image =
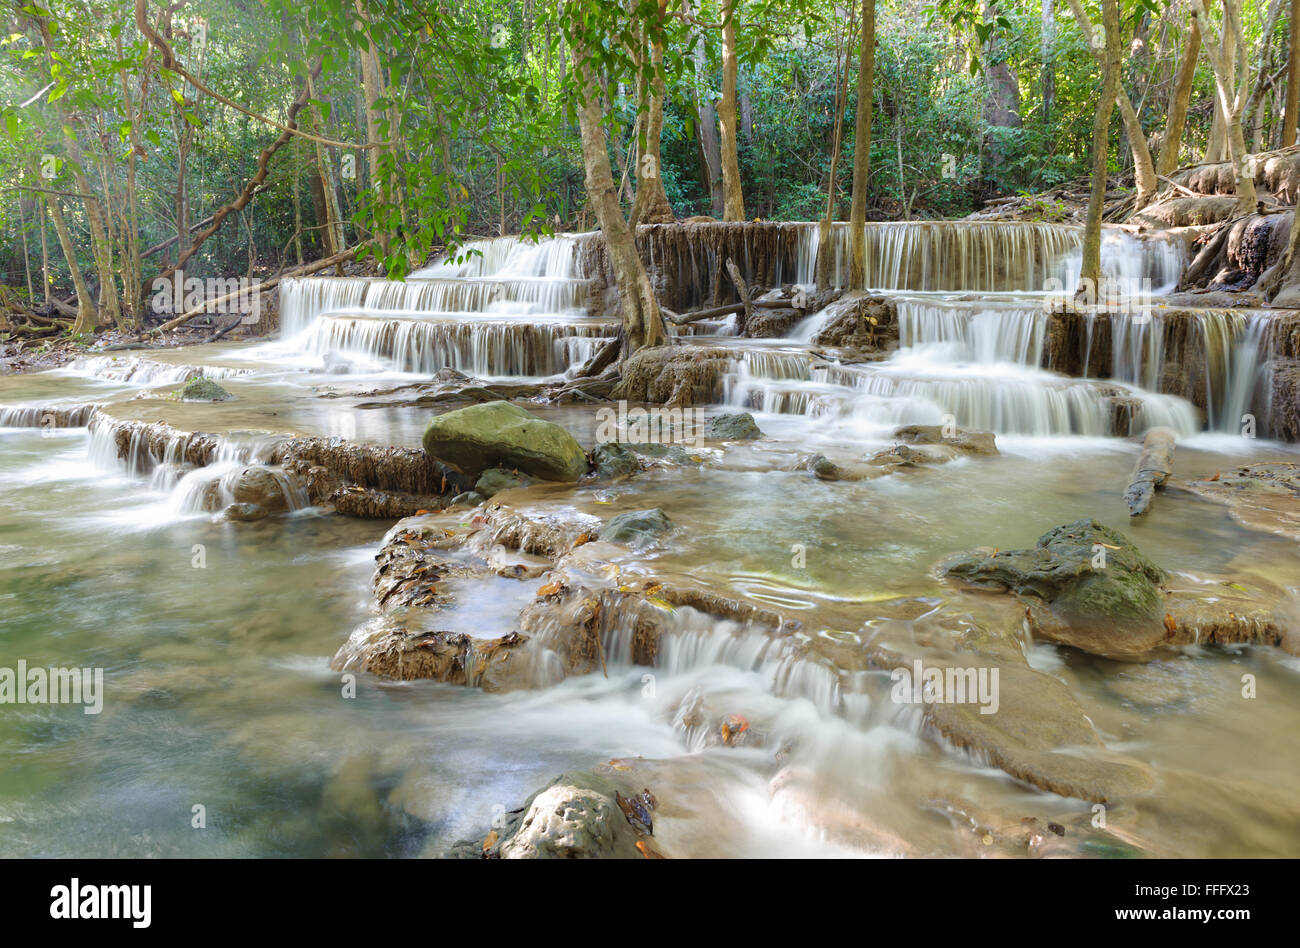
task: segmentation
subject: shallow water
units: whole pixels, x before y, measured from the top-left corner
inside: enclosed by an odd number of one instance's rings
[[[668,805],[655,829],[680,855],[1012,855],[1007,824],[1067,822],[1067,837],[1047,836],[1039,854],[1085,855],[1090,805],[1030,788],[929,732],[916,708],[890,703],[888,672],[832,668],[826,656],[859,647],[878,622],[913,618],[947,596],[933,569],[947,554],[976,547],[1023,548],[1052,526],[1089,516],[1122,529],[1150,558],[1181,578],[1233,583],[1279,599],[1281,614],[1300,626],[1300,547],[1238,526],[1221,506],[1184,496],[1159,498],[1146,518],[1130,522],[1121,496],[1139,449],[1135,441],[1046,431],[999,434],[999,454],[858,482],[823,483],[797,467],[811,453],[849,462],[889,445],[893,424],[927,420],[944,405],[805,377],[801,343],[713,340],[748,352],[732,391],[756,380],[822,387],[851,410],[756,412],[765,441],[693,449],[694,460],[609,485],[533,488],[507,497],[520,510],[604,518],[625,510],[661,507],[677,526],[662,544],[617,560],[628,573],[692,577],[720,593],[799,617],[801,631],[784,643],[680,607],[656,668],[631,666],[611,641],[608,674],[573,678],[540,690],[491,695],[471,688],[357,676],[354,697],[328,661],[354,630],[371,618],[370,573],[387,522],[350,520],[311,509],[249,524],[184,511],[176,479],[131,476],[124,463],[94,454],[86,429],[0,428],[0,665],[95,666],[105,670],[103,713],[56,705],[0,707],[0,856],[409,856],[438,853],[455,840],[475,837],[559,773],[624,759]],[[1117,663],[1043,643],[1028,647],[1030,665],[1065,682],[1109,746],[1153,767],[1161,789],[1144,807],[1115,806],[1110,829],[1138,850],[1189,856],[1300,855],[1298,659],[1272,648],[1178,648],[1145,665]],[[430,410],[403,406],[398,387],[425,380],[381,361],[330,375],[321,354],[291,340],[124,354],[171,366],[220,366],[234,402],[199,406],[166,400],[176,375],[104,363],[0,380],[0,405],[102,404],[113,418],[167,422],[183,430],[331,436],[416,447]],[[487,638],[510,631],[544,579],[449,580],[456,604],[437,616],[439,627]],[[1178,446],[1175,476],[1202,476],[1255,458],[1300,457],[1294,447],[1217,434],[1189,434]],[[761,747],[722,747],[688,710],[742,714],[769,740]],[[928,365],[1009,374],[996,349],[922,354]],[[591,446],[598,427],[594,408],[537,408]],[[545,265],[502,251],[516,272],[544,277]],[[1241,697],[1244,674],[1256,676],[1257,698]],[[206,827],[194,828],[195,806],[205,807]],[[1029,385],[1053,384],[1034,369]],[[907,369],[906,353],[884,372]]]

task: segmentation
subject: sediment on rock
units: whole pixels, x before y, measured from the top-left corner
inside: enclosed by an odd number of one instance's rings
[[[723,398],[725,377],[734,365],[734,353],[725,347],[685,346],[667,346],[639,350],[623,364],[621,380],[611,393],[613,399],[661,404],[671,407],[688,407],[719,402]]]

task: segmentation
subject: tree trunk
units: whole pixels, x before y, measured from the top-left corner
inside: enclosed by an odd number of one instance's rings
[[[1234,168],[1237,203],[1236,210],[1240,215],[1255,210],[1256,198],[1253,163],[1246,150],[1241,118],[1248,97],[1249,75],[1250,70],[1237,0],[1224,0],[1224,15],[1221,33],[1217,33],[1207,18],[1205,25],[1207,39],[1206,50],[1214,68],[1216,88],[1216,99],[1225,119],[1229,156]],[[1233,77],[1234,64],[1240,60],[1240,75]]]
[[[831,160],[828,178],[826,212],[819,226],[819,237],[815,279],[818,289],[825,289],[831,286],[834,280],[835,254],[831,239],[835,208],[839,159],[842,150],[844,115],[847,105],[848,77],[848,67],[856,21],[856,8],[852,8],[842,43],[837,44],[836,70],[835,116],[832,135]]]
[[[1105,52],[1102,58],[1103,85],[1094,120],[1092,182],[1083,242],[1081,273],[1078,295],[1086,295],[1090,289],[1094,299],[1100,297],[1101,266],[1100,261],[1101,222],[1107,185],[1108,142],[1111,113],[1115,107],[1120,84],[1121,57],[1118,0],[1102,0],[1103,24],[1105,35]]]
[[[737,129],[737,78],[738,68],[736,42],[736,0],[723,0],[722,93],[718,106],[721,157],[724,197],[724,221],[743,221],[745,217],[744,200],[740,181],[736,133]]]
[[[637,169],[637,189],[631,213],[630,223],[632,227],[645,223],[671,223],[675,218],[664,188],[661,170],[661,140],[664,118],[665,85],[663,64],[664,42],[663,30],[668,0],[659,0],[658,15],[650,41],[650,64],[655,74],[649,81],[647,111],[641,124],[643,139],[639,142]]]
[[[1041,0],[1041,23],[1040,56],[1042,64],[1040,77],[1042,102],[1042,118],[1044,125],[1050,124],[1054,106],[1056,82],[1056,73],[1054,59],[1055,34],[1056,30],[1054,0]]]
[[[1155,168],[1145,134],[1131,100],[1121,81],[1116,87],[1116,102],[1118,106],[1134,164],[1136,195],[1136,205],[1140,210],[1154,199],[1158,186]],[[1069,0],[1071,11],[1085,37],[1092,38],[1093,28],[1080,0]],[[1104,55],[1089,42],[1089,49],[1105,70]]]
[[[850,263],[848,284],[850,288],[864,288],[866,279],[865,256],[865,226],[872,118],[875,30],[875,0],[862,0],[861,44],[857,83],[857,102],[855,116],[854,166],[849,227],[850,231]]]
[[[1289,53],[1286,84],[1286,97],[1284,111],[1284,121],[1281,142],[1281,147],[1289,147],[1297,143],[1297,114],[1300,110],[1300,0],[1291,0],[1289,21]]]
[[[92,332],[96,325],[96,313],[91,295],[76,257],[76,251],[63,214],[60,199],[56,196],[47,202],[58,240],[68,266],[76,294],[77,302],[76,319],[71,331],[75,335]]]
[[[583,101],[577,104],[587,192],[598,219],[619,292],[625,341],[623,358],[640,348],[665,344],[666,338],[662,318],[647,275],[636,248],[634,233],[623,216],[613,178],[602,121],[603,111],[597,83],[583,43],[575,38],[572,47],[573,66],[582,81]]]
[[[695,47],[695,64],[697,115],[697,132],[706,186],[711,198],[713,217],[722,218],[725,207],[725,194],[723,183],[720,132],[720,119],[710,96],[703,92],[705,76],[705,52],[702,39]]]
[[[1167,176],[1179,167],[1182,140],[1201,44],[1201,38],[1198,18],[1194,10],[1189,19],[1188,33],[1182,60],[1179,64],[1169,100],[1166,128],[1156,168],[1158,174]]]

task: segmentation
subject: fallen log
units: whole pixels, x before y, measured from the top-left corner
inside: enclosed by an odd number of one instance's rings
[[[669,321],[676,325],[683,325],[706,319],[720,316],[736,314],[744,312],[744,305],[739,303],[699,310],[685,314],[677,314],[662,307],[660,311],[664,312]]]
[[[1175,432],[1168,428],[1154,428],[1145,435],[1142,451],[1124,495],[1132,518],[1141,515],[1147,511],[1153,499],[1155,490],[1163,487],[1172,470],[1176,438]]]

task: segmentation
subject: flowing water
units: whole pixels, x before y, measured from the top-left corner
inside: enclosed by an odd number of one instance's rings
[[[1300,553],[1292,542],[1239,527],[1221,506],[1185,497],[1160,499],[1145,519],[1129,522],[1121,495],[1139,445],[1112,432],[1115,391],[1135,404],[1131,433],[1166,424],[1180,433],[1176,475],[1202,475],[1256,458],[1298,457],[1293,447],[1229,434],[1255,397],[1263,319],[1247,314],[1201,316],[1211,393],[1206,424],[1189,401],[1153,390],[1165,352],[1150,321],[1113,332],[1108,378],[1068,378],[1046,368],[1041,281],[1068,278],[1078,233],[1063,227],[874,225],[878,281],[899,291],[900,349],[882,362],[848,365],[810,347],[808,326],[787,340],[689,339],[734,350],[722,411],[751,408],[768,437],[759,443],[702,449],[699,461],[587,487],[540,487],[515,495],[519,510],[574,520],[660,506],[678,526],[665,544],[622,558],[627,574],[694,578],[725,596],[798,616],[801,632],[785,640],[681,606],[674,613],[649,686],[617,627],[605,642],[609,671],[510,693],[361,676],[351,697],[329,658],[373,614],[368,580],[387,523],[324,514],[297,498],[287,516],[232,524],[203,510],[202,496],[288,435],[316,435],[416,447],[430,411],[374,396],[451,366],[484,379],[561,377],[615,329],[590,311],[577,234],[534,246],[507,239],[482,242],[479,255],[418,271],[407,284],[337,279],[298,280],[283,287],[280,341],[85,357],[64,370],[0,379],[0,665],[102,667],[106,684],[102,714],[60,705],[0,706],[0,855],[121,856],[435,855],[457,839],[473,838],[560,772],[637,757],[665,808],[655,830],[685,855],[985,855],[985,829],[1028,819],[1070,821],[1071,836],[1048,836],[1047,852],[1078,856],[1091,805],[1033,789],[932,734],[916,709],[891,703],[889,673],[837,666],[826,657],[858,646],[880,623],[923,623],[947,595],[932,569],[947,554],[974,547],[1021,548],[1054,525],[1087,516],[1117,527],[1176,576],[1282,591],[1280,614],[1300,623]],[[1299,770],[1300,660],[1268,647],[1186,648],[1131,666],[1040,643],[1026,655],[1077,697],[1108,746],[1152,766],[1162,785],[1156,805],[1110,815],[1118,835],[1151,852],[1207,856],[1300,854],[1294,774]],[[868,481],[825,483],[796,468],[811,453],[849,461],[889,446],[894,425],[948,420],[996,431],[1001,454]],[[465,581],[439,627],[483,637],[509,633],[545,579]],[[120,458],[113,425],[166,422],[179,432],[213,432],[217,444],[199,468],[182,433],[156,453],[139,440]],[[719,746],[691,708],[743,714],[769,748]],[[1162,280],[1167,249],[1114,238],[1109,266]],[[177,404],[162,395],[201,369],[236,396],[228,404]],[[592,408],[537,407],[591,447],[597,427]],[[1260,699],[1241,699],[1242,675],[1255,675]],[[1010,254],[1030,283],[1006,283]],[[780,775],[772,776],[771,747],[783,749]]]

